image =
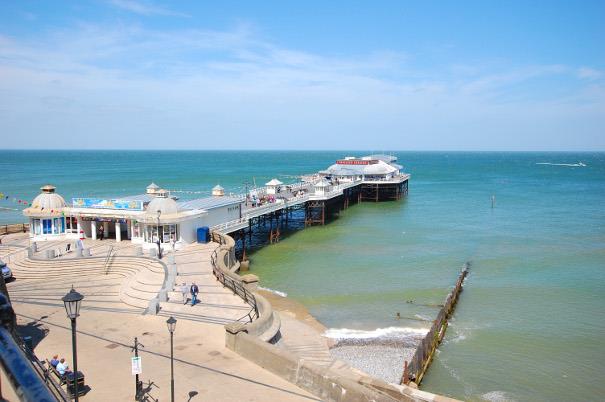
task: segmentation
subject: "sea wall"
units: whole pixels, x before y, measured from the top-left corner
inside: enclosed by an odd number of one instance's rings
[[[257,316],[256,319],[249,323],[233,323],[226,326],[227,334],[233,334],[243,332],[259,338],[265,342],[271,342],[279,339],[281,322],[278,313],[273,311],[271,304],[263,296],[256,292],[258,284],[258,276],[249,274],[241,276],[236,272],[239,270],[239,263],[235,257],[235,241],[230,236],[217,232],[212,232],[212,240],[220,244],[212,259],[213,267],[217,278],[226,286],[230,287],[236,293],[243,297],[245,301],[249,303],[255,311]],[[247,296],[251,294],[252,297]]]
[[[420,401],[449,402],[455,400],[425,392],[409,386],[391,384],[350,369],[345,373],[336,368],[319,366],[307,361],[288,351],[273,344],[279,337],[280,318],[278,313],[274,311],[269,301],[257,292],[258,278],[254,275],[239,276],[234,268],[239,266],[234,255],[235,241],[229,236],[213,231],[212,240],[220,244],[213,262],[224,276],[230,279],[238,279],[246,289],[252,289],[258,309],[258,318],[250,323],[233,323],[225,326],[226,334],[225,342],[227,347],[252,362],[327,401],[350,402],[374,401],[378,402],[411,401]]]

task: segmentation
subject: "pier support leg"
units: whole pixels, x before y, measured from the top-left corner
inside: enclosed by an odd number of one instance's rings
[[[322,203],[322,211],[321,222],[322,226],[325,225],[325,203],[326,202]]]

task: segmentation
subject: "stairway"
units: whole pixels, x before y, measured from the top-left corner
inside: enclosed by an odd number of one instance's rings
[[[104,257],[80,258],[68,258],[49,260],[34,260],[25,258],[13,262],[11,266],[15,279],[7,284],[11,298],[15,301],[23,303],[58,305],[62,304],[61,298],[72,286],[85,296],[83,307],[100,310],[132,312],[142,313],[148,306],[150,300],[156,296],[162,287],[164,280],[164,267],[158,262],[148,258],[113,256],[109,264],[109,273],[105,274],[106,266]]]

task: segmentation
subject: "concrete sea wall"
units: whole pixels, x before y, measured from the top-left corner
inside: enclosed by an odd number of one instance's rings
[[[238,281],[254,294],[258,308],[258,318],[250,323],[234,323],[226,325],[226,346],[237,353],[269,371],[314,394],[323,400],[343,402],[372,401],[390,402],[399,401],[425,401],[446,402],[455,401],[453,399],[421,391],[411,386],[391,384],[356,371],[332,367],[321,367],[305,360],[290,352],[273,344],[279,337],[280,322],[279,315],[265,298],[256,291],[258,284],[258,277],[248,274],[240,277],[236,272],[240,267],[234,255],[235,241],[229,236],[214,231],[211,238],[220,244],[216,257],[216,267],[226,276]]]

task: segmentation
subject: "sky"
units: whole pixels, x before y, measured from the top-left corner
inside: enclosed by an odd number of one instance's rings
[[[353,1],[174,1],[128,0],[54,1],[0,1],[0,149],[271,149],[424,150],[605,151],[605,1]]]

